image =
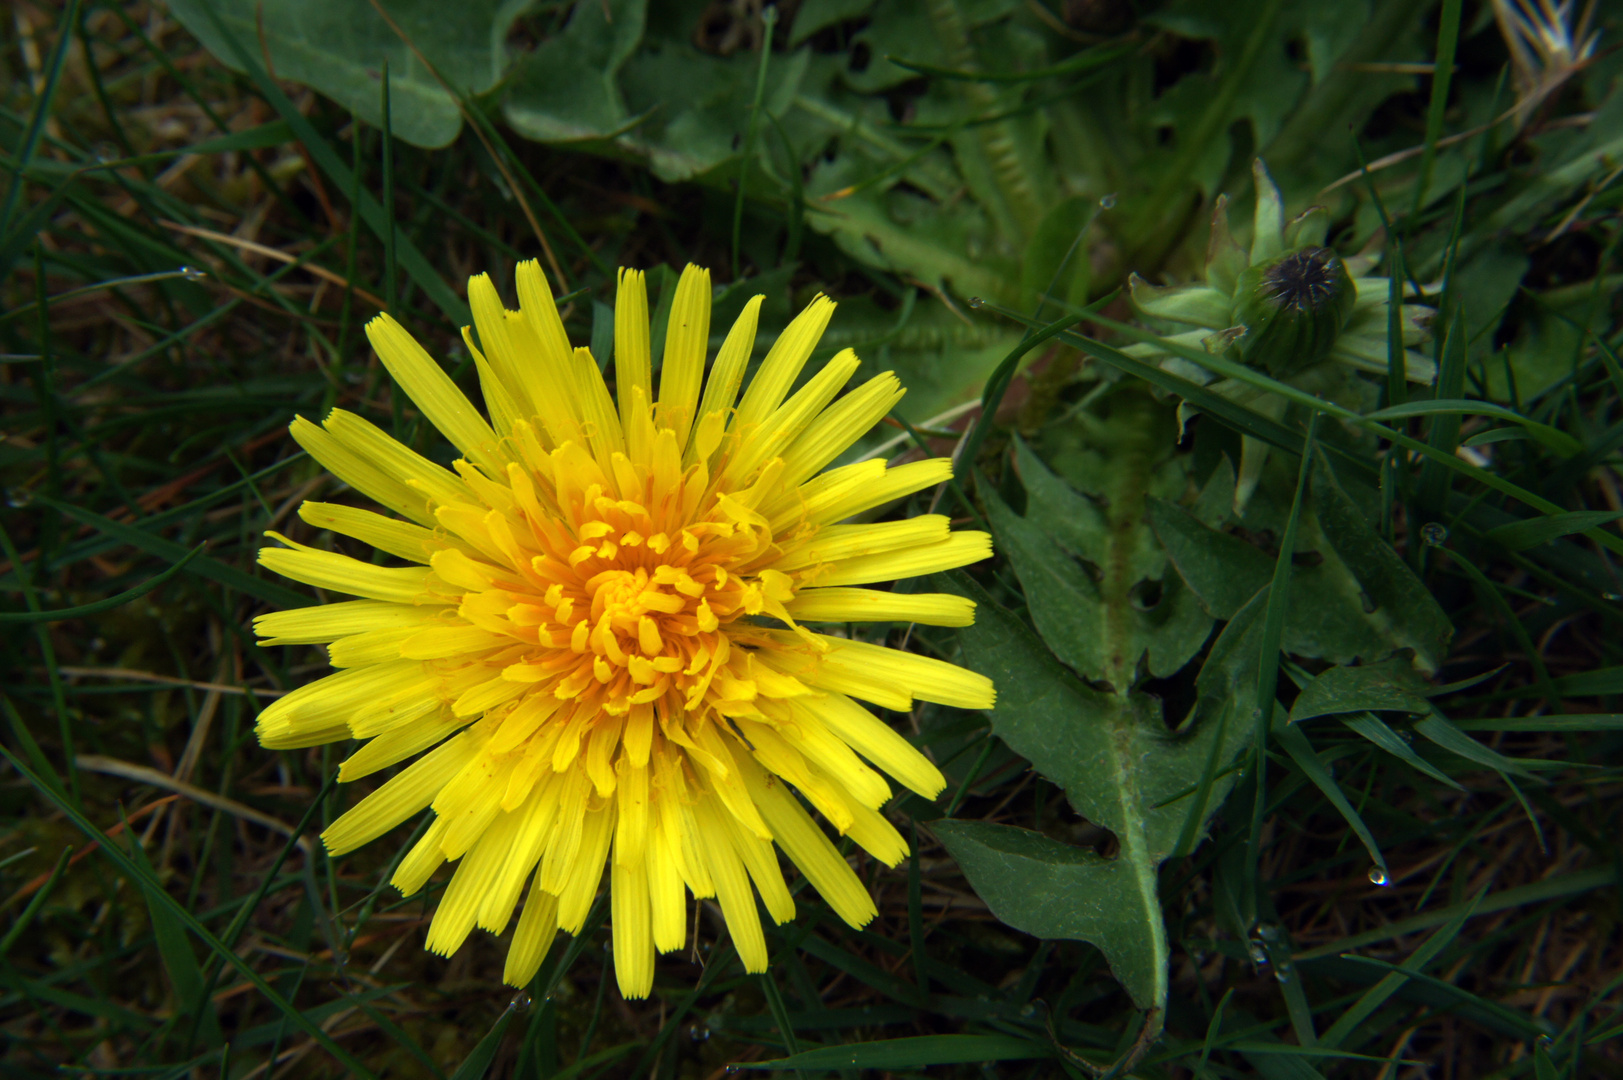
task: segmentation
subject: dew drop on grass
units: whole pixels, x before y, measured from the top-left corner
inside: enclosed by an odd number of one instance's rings
[[[184,279],[190,281],[198,281],[207,277],[206,271],[187,265],[181,266],[179,272]]]
[[[1387,886],[1389,883],[1388,875],[1384,867],[1378,865],[1370,868],[1367,875],[1370,882],[1378,886]]]
[[[29,506],[33,501],[33,494],[30,489],[19,487],[14,487],[6,490],[5,502],[8,507],[19,509]]]
[[[978,309],[982,307],[984,303],[983,297],[975,296],[968,299],[968,306],[972,309]]]
[[[1019,1015],[1023,1018],[1028,1019],[1036,1015],[1036,1007],[1032,1004],[1028,1003],[1019,1009]]]
[[[1099,203],[1100,207],[1105,210],[1109,210],[1115,208],[1117,201],[1115,193],[1105,195],[1100,198]]]
[[[1269,959],[1267,951],[1260,942],[1252,941],[1249,946],[1249,955],[1254,965],[1260,968],[1267,966],[1269,962]]]
[[[520,1014],[528,1012],[533,1005],[533,998],[527,993],[520,992],[512,998],[509,1005],[509,1010],[515,1013]]]
[[[1623,593],[1611,592],[1601,594],[1602,599],[1615,602],[1618,601],[1623,601]]]
[[[1448,528],[1437,522],[1428,522],[1421,526],[1420,532],[1422,539],[1430,547],[1440,547],[1445,545],[1449,536]]]

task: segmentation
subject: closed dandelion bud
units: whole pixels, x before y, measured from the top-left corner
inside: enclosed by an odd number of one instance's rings
[[[1240,276],[1236,292],[1236,317],[1247,330],[1237,343],[1247,363],[1264,366],[1274,375],[1285,375],[1326,358],[1353,311],[1358,293],[1342,259],[1331,249],[1306,246],[1249,267]]]

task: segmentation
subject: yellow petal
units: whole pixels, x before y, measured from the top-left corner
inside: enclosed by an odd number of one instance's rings
[[[826,525],[912,494],[917,490],[942,484],[953,477],[953,461],[949,458],[928,458],[887,469],[881,461],[863,461],[833,469],[800,486],[799,490],[789,489],[778,502],[769,503],[762,510],[771,521],[775,533],[801,517],[815,525]]]
[[[833,562],[828,569],[817,573],[814,584],[826,586],[854,585],[905,579],[970,565],[992,557],[991,536],[983,531],[957,531],[934,543],[858,556]]]
[[[427,564],[431,552],[440,546],[435,540],[432,530],[416,525],[391,519],[367,510],[335,504],[307,501],[300,505],[298,512],[301,519],[318,529],[327,529],[359,540],[373,547],[409,561]]]
[[[752,763],[745,765],[746,783],[774,834],[775,841],[835,912],[850,925],[860,928],[870,922],[878,912],[873,899],[849,865],[785,786]]]
[[[747,432],[761,424],[783,402],[827,326],[836,305],[820,293],[788,326],[773,345],[745,392],[734,421],[733,430]]]
[[[393,728],[372,738],[340,765],[339,778],[341,782],[352,781],[399,762],[442,741],[468,722],[450,716],[441,708],[431,712]]]
[[[996,696],[992,681],[985,676],[943,661],[913,653],[849,639],[817,635],[829,649],[819,658],[820,672],[860,673],[864,678],[879,680],[904,690],[914,698],[964,709],[992,709]],[[777,631],[776,635],[786,638],[785,632]]]
[[[973,625],[975,606],[973,601],[952,594],[934,593],[903,593],[851,587],[806,588],[784,606],[797,620],[812,622],[879,622],[918,623],[937,626],[960,627]]]
[[[387,468],[386,463],[369,456],[301,416],[294,419],[289,428],[290,434],[306,452],[341,481],[391,510],[420,523],[432,523],[426,493],[411,486],[397,473]]]
[[[396,626],[413,626],[432,621],[449,609],[422,605],[401,604],[372,600],[355,600],[269,613],[255,617],[254,626],[262,645],[284,645],[320,643],[359,633]]]
[[[383,312],[367,324],[366,332],[379,357],[394,379],[434,426],[466,457],[485,468],[492,475],[500,475],[505,469],[505,460],[498,451],[495,433],[443,370],[389,314]]]
[[[323,423],[325,430],[346,449],[385,472],[417,493],[412,503],[421,511],[424,497],[442,503],[468,499],[466,488],[455,474],[411,450],[363,418],[340,409],[333,409]],[[405,515],[431,525],[432,517],[425,520],[413,514]]]
[[[757,911],[754,894],[749,884],[743,864],[731,841],[730,832],[721,816],[728,812],[712,798],[702,796],[693,808],[701,855],[712,880],[734,945],[747,972],[760,973],[766,971],[768,954]]]
[[[758,294],[750,299],[730,330],[717,355],[698,410],[698,416],[703,417],[715,413],[726,414],[732,409],[755,342],[760,309],[765,297]]]
[[[437,907],[427,935],[426,949],[447,957],[461,946],[476,923],[479,910],[512,846],[522,816],[516,813],[500,813],[482,833],[456,870]]]
[[[646,868],[641,858],[621,859],[618,844],[611,872],[611,906],[614,968],[618,986],[625,999],[645,998],[652,989],[654,965],[650,902]]]
[[[618,278],[614,334],[614,366],[619,408],[622,417],[629,417],[632,409],[632,391],[641,390],[644,400],[652,400],[650,326],[644,272],[620,267]]]
[[[838,354],[785,403],[766,418],[755,429],[740,429],[746,432],[741,445],[723,476],[735,484],[746,483],[757,468],[779,455],[800,435],[861,365],[853,350],[847,349]]]
[[[821,528],[805,543],[789,550],[774,564],[777,569],[789,571],[815,565],[889,552],[917,550],[948,539],[950,522],[945,515],[928,514],[881,524],[836,525]]]
[[[528,985],[539,969],[557,933],[557,898],[540,889],[538,881],[531,888],[507,957],[503,978],[508,985],[519,987]]]
[[[514,420],[538,415],[535,391],[540,389],[537,365],[518,355],[507,326],[507,311],[494,284],[488,274],[478,274],[469,279],[468,288],[469,303],[485,358],[493,378],[514,410]],[[486,390],[486,402],[490,405],[491,393]],[[469,341],[470,351],[479,356]],[[480,379],[484,381],[484,368]]]
[[[679,279],[669,317],[655,418],[657,426],[669,428],[676,433],[678,448],[685,448],[694,419],[708,346],[711,292],[709,271],[688,263]]]
[[[804,707],[813,713],[850,747],[898,780],[901,784],[931,800],[946,788],[946,779],[930,760],[893,728],[842,693],[829,693],[819,698],[810,698]]]
[[[272,571],[308,584],[342,593],[401,604],[409,604],[425,598],[431,571],[426,568],[397,568],[381,567],[338,554],[298,545],[277,533],[267,532],[274,538],[295,546],[291,549],[263,548],[258,552],[258,562]]]
[[[905,394],[893,373],[885,372],[846,395],[819,415],[783,454],[786,470],[780,482],[789,485],[798,485],[828,465],[888,415]]]

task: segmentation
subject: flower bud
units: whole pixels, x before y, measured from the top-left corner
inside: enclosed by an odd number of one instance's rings
[[[1357,303],[1356,288],[1340,256],[1326,248],[1306,246],[1249,267],[1240,276],[1236,291],[1237,319],[1247,330],[1237,343],[1245,362],[1265,366],[1274,376],[1286,375],[1326,358]]]

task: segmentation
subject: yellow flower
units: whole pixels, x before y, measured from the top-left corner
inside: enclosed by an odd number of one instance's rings
[[[339,772],[348,781],[428,751],[333,823],[321,837],[334,856],[356,849],[429,807],[434,821],[400,863],[391,884],[409,896],[446,860],[459,860],[430,925],[428,949],[449,956],[476,926],[501,934],[531,881],[506,962],[505,981],[524,986],[535,974],[557,931],[579,932],[609,864],[616,980],[628,998],[650,993],[655,953],[685,946],[687,893],[717,899],[746,970],[765,971],[767,955],[754,893],[779,924],[795,914],[772,844],[777,844],[837,913],[859,927],[877,912],[861,882],[790,788],[875,858],[895,866],[907,845],[878,810],[892,792],[870,763],[928,798],[945,786],[936,767],[853,698],[901,711],[919,699],[964,708],[992,707],[991,681],[945,662],[807,629],[809,623],[892,622],[968,626],[974,604],[953,595],[891,592],[858,587],[968,565],[991,554],[986,533],[951,531],[944,515],[879,524],[835,524],[949,478],[948,459],[888,467],[874,460],[821,471],[895,406],[904,391],[889,372],[834,400],[859,363],[846,349],[790,395],[835,307],[821,295],[781,334],[738,401],[762,297],[748,303],[705,376],[711,293],[708,272],[689,265],[676,288],[655,399],[644,275],[622,269],[615,318],[616,405],[588,348],[571,348],[545,277],[533,261],[517,270],[520,311],[506,311],[488,275],[469,282],[479,347],[464,328],[490,418],[488,423],[421,347],[386,314],[368,324],[368,336],[392,377],[463,456],[447,471],[350,413],[335,409],[322,426],[295,419],[292,436],[334,475],[399,516],[307,501],[299,516],[416,565],[390,568],[297,544],[261,550],[260,561],[278,574],[362,599],[264,615],[255,624],[266,644],[327,643],[336,673],[279,698],[258,719],[261,745],[281,750],[365,738]]]

